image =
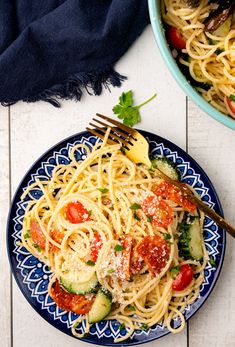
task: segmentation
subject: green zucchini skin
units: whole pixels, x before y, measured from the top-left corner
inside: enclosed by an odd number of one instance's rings
[[[180,257],[182,257],[187,260],[187,259],[200,260],[203,258],[202,235],[202,234],[200,226],[199,217],[193,215],[187,214],[184,220],[180,223],[179,224],[179,229],[180,235],[178,243],[179,253]]]
[[[88,322],[91,323],[96,323],[101,321],[102,320],[110,313],[112,305],[112,297],[110,293],[101,288],[98,292],[97,294],[94,302],[91,309],[88,314]]]
[[[89,281],[83,283],[79,283],[73,282],[68,281],[61,277],[60,279],[60,283],[63,288],[67,291],[74,294],[78,294],[85,295],[83,294],[93,293],[97,292],[98,286],[99,285],[97,277],[95,273],[94,274]]]
[[[179,170],[175,164],[176,163],[174,163],[166,157],[162,156],[156,156],[151,160],[153,168],[157,168],[160,170],[172,179],[180,181],[181,177],[180,171]]]

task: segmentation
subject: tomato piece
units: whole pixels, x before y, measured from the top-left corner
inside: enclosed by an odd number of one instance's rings
[[[132,249],[132,237],[130,236],[123,236],[121,240],[121,244],[124,248],[122,251],[118,252],[117,257],[117,265],[116,269],[117,273],[117,277],[121,280],[124,280],[129,281],[130,279],[130,265]]]
[[[149,196],[143,201],[142,206],[141,205],[143,211],[147,216],[151,216],[154,225],[165,228],[169,225],[170,225],[173,220],[174,216],[174,214],[173,210],[165,201],[161,200],[154,196]]]
[[[99,252],[103,245],[102,239],[99,233],[95,231],[94,236],[91,242],[90,251],[90,259],[94,262],[96,262],[99,254]]]
[[[90,296],[89,298],[84,295],[80,295],[69,293],[62,289],[60,285],[58,280],[56,280],[52,285],[50,295],[55,302],[62,310],[74,312],[78,314],[85,314],[89,312],[91,308],[94,301],[94,296]]]
[[[170,252],[170,248],[168,243],[161,237],[157,235],[153,236],[146,236],[140,243],[137,247],[137,251],[138,253],[144,260],[152,274],[155,276],[161,272],[166,265]]]
[[[186,42],[185,40],[177,28],[171,26],[167,31],[167,40],[170,45],[174,48],[178,50],[181,50],[186,48]]]
[[[41,229],[39,225],[39,223],[34,220],[32,222],[31,220],[30,229],[31,238],[33,242],[33,243],[39,247],[41,248],[39,249],[45,250],[46,244],[46,238]]]
[[[172,289],[176,291],[181,291],[185,289],[191,282],[193,278],[193,271],[190,265],[189,264],[185,264],[180,267],[180,272],[178,273],[173,281],[172,285]]]
[[[74,224],[82,223],[86,221],[90,220],[89,212],[87,210],[80,202],[72,202],[68,204],[66,208],[66,216],[69,221]]]
[[[231,117],[232,115],[235,119],[235,102],[234,102],[231,100],[230,99],[227,95],[226,97],[226,101],[227,105],[231,112]]]
[[[64,237],[64,232],[57,230],[52,230],[51,233],[51,238],[58,243],[61,244]],[[55,244],[50,244],[50,251],[53,253],[57,252],[58,250],[59,252],[59,248],[54,245]]]
[[[155,194],[164,198],[168,200],[170,200],[176,203],[180,206],[182,207],[189,212],[193,213],[196,209],[196,206],[192,203],[185,197],[183,196],[181,191],[180,190],[180,189],[165,181],[163,181],[155,188],[154,192]]]

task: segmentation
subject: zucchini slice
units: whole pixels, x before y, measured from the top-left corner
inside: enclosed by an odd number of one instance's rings
[[[110,293],[105,291],[102,289],[100,289],[97,294],[94,302],[91,309],[88,314],[88,322],[91,323],[95,323],[100,321],[103,319],[110,313],[111,309],[112,302],[111,295]]]
[[[98,280],[96,275],[94,272],[94,274],[89,281],[81,283],[71,282],[61,277],[60,279],[60,283],[64,289],[71,293],[76,294],[85,294],[89,293],[96,292],[98,285]]]
[[[179,229],[180,235],[178,244],[180,256],[184,258],[185,259],[191,259],[200,260],[203,258],[202,235],[201,229],[200,226],[199,217],[188,214],[185,220],[180,223],[179,225]]]
[[[152,164],[153,168],[157,168],[161,170],[164,173],[171,178],[175,180],[179,180],[181,179],[181,175],[180,172],[175,164],[166,157],[157,156],[152,159]]]

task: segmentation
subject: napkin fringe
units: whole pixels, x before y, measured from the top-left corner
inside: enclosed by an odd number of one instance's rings
[[[57,84],[35,96],[30,96],[22,100],[25,102],[32,102],[43,101],[47,102],[56,107],[61,107],[60,99],[63,100],[71,100],[80,101],[82,96],[85,89],[89,95],[100,95],[102,91],[103,87],[110,90],[109,86],[120,87],[122,82],[127,78],[117,72],[113,68],[109,68],[104,71],[101,71],[93,73],[79,73],[75,75],[70,77],[62,84]],[[0,102],[2,106],[9,106],[14,104],[20,100]]]

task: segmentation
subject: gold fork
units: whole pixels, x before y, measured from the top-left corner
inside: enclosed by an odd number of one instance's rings
[[[107,128],[111,129],[108,140],[108,144],[116,144],[119,142],[125,150],[126,155],[135,163],[142,163],[151,168],[151,162],[149,158],[149,145],[147,141],[138,131],[123,124],[106,116],[97,113],[96,116],[102,119],[102,120],[94,118],[92,120],[98,124],[88,123],[96,129],[87,128],[88,131],[99,138],[103,139]],[[160,170],[156,169],[160,177],[176,187],[181,191],[182,195],[195,205],[209,217],[216,222],[219,226],[227,231],[231,236],[235,237],[235,228],[232,226],[223,218],[213,210],[203,203],[200,199],[196,197],[188,187],[180,182],[176,181],[172,179]],[[106,123],[107,122],[111,123],[111,125]]]

